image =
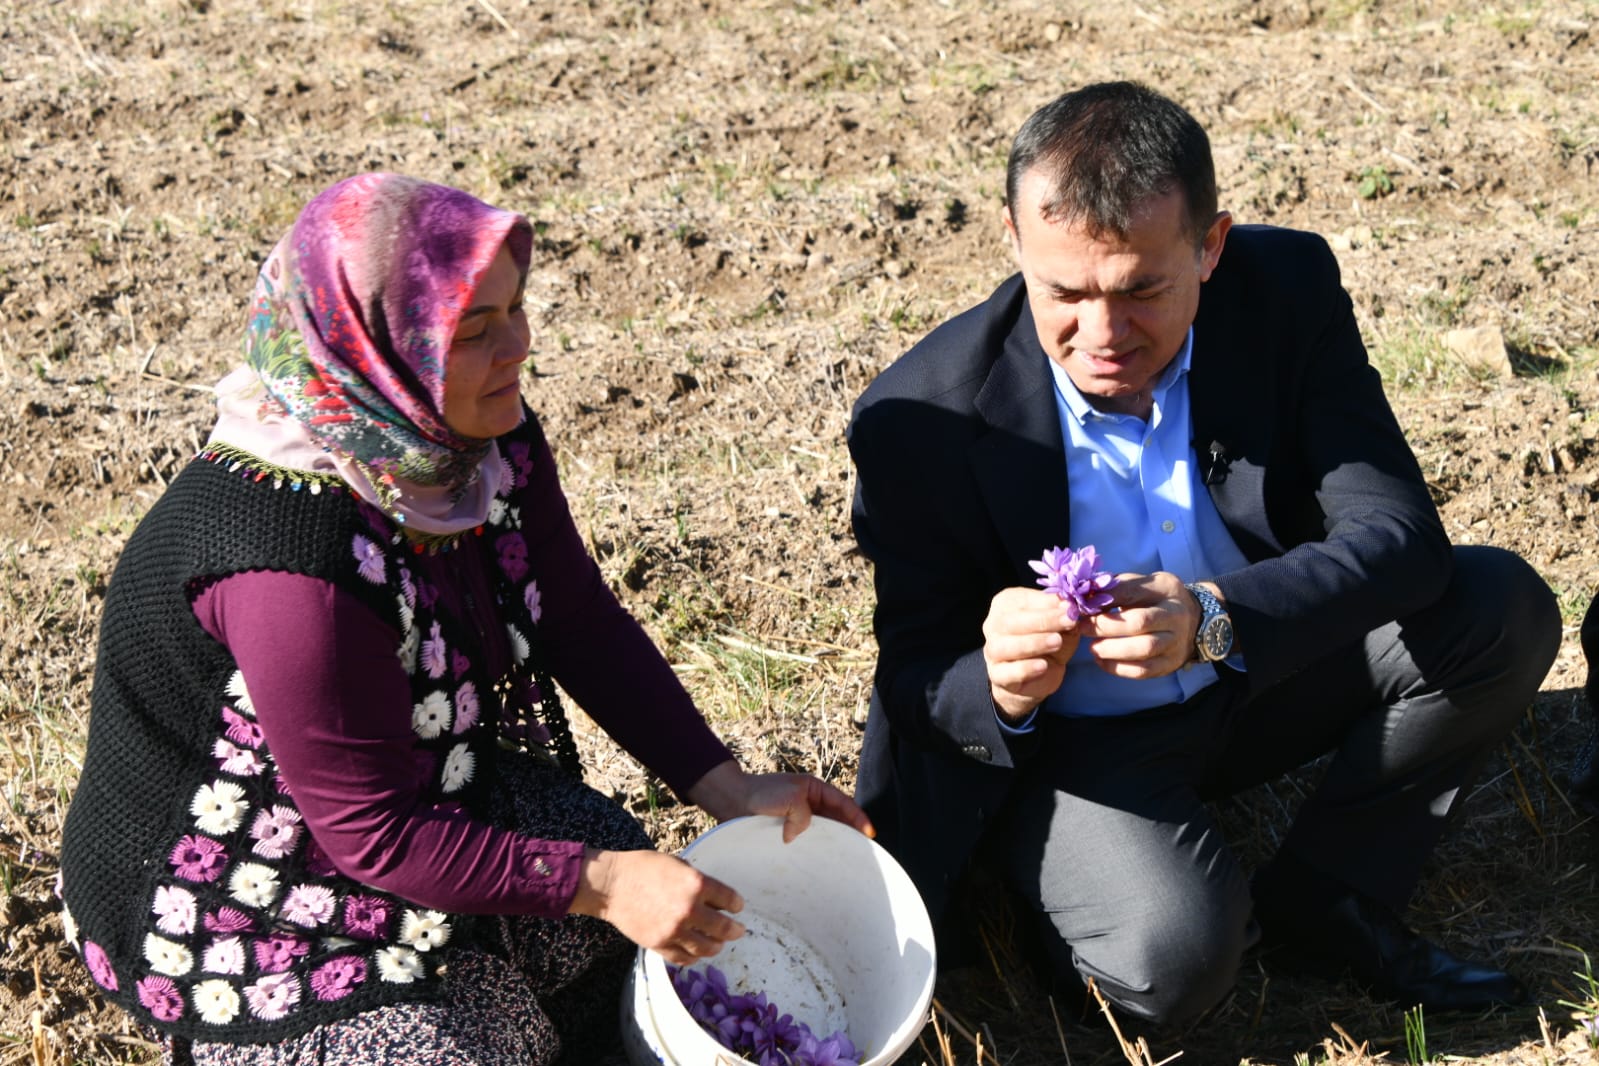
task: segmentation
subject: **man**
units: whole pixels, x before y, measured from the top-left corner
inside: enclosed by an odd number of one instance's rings
[[[1561,623],[1552,593],[1521,559],[1493,548],[1452,547],[1364,350],[1333,256],[1315,235],[1234,224],[1218,203],[1208,138],[1183,108],[1137,84],[1113,82],[1066,94],[1032,115],[1014,139],[1004,222],[1020,270],[984,303],[943,324],[873,382],[855,407],[849,441],[858,476],[853,524],[874,569],[880,654],[856,794],[945,927],[950,901],[976,856],[1032,905],[1055,973],[1090,978],[1128,1013],[1159,1022],[1184,1021],[1215,1005],[1233,984],[1241,954],[1263,933],[1302,969],[1353,976],[1381,997],[1430,1008],[1480,1007],[1524,998],[1512,975],[1464,961],[1416,936],[1398,920],[1427,856],[1482,760],[1530,703],[1558,648]],[[1329,753],[1334,755],[1273,861],[1249,882],[1203,805]],[[1120,578],[1109,609],[1074,621],[1053,594],[1037,587],[1027,563],[1055,545],[1092,546]]]

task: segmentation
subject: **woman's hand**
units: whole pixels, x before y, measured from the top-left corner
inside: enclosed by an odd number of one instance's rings
[[[708,771],[687,793],[687,798],[720,821],[745,815],[772,815],[784,818],[783,836],[786,844],[808,827],[813,815],[819,815],[851,826],[869,837],[875,836],[875,831],[864,811],[847,795],[835,787],[811,775],[786,773],[748,774],[734,761],[729,760]]]
[[[718,953],[725,942],[743,936],[745,927],[723,912],[738,913],[743,907],[743,899],[729,886],[702,873],[679,858],[651,850],[611,851],[587,848],[580,873],[578,890],[568,911],[604,919],[637,944],[660,953],[668,962],[683,965]]]

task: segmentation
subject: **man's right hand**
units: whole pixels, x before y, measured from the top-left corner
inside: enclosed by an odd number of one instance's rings
[[[994,597],[982,628],[985,639],[983,650],[992,697],[1003,718],[1012,723],[1022,722],[1042,701],[1059,689],[1069,660],[1075,652],[1081,636],[1077,625],[1066,620],[1063,602],[1051,592],[1014,586],[1003,590]]]
[[[727,915],[742,910],[744,902],[736,891],[674,856],[650,850],[615,851],[586,848],[578,888],[568,912],[591,915],[607,921],[634,942],[661,954],[670,963],[685,965],[719,952],[724,942],[744,935],[744,926]]]

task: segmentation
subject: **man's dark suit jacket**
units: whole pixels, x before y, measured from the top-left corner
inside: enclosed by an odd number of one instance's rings
[[[853,519],[858,542],[874,566],[879,657],[856,794],[939,918],[988,821],[1002,804],[1018,769],[1038,752],[1038,734],[1015,736],[1000,730],[989,692],[980,631],[993,596],[1006,586],[1036,586],[1026,561],[1071,540],[1065,457],[1050,373],[1020,276],[1013,276],[982,304],[941,325],[875,380],[854,408],[848,440],[858,476]],[[1184,580],[1214,579],[1227,599],[1253,693],[1286,678],[1328,652],[1433,601],[1448,584],[1452,553],[1423,478],[1367,358],[1334,257],[1319,236],[1284,229],[1236,226],[1199,299],[1189,380],[1194,447],[1218,513],[1251,565],[1227,575],[1183,574]],[[1100,543],[1099,552],[1114,567],[1115,544]]]

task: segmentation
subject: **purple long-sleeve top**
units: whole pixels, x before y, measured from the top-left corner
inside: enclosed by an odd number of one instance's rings
[[[243,676],[266,741],[312,835],[338,869],[347,876],[431,908],[462,913],[565,915],[577,890],[583,842],[544,840],[505,830],[424,800],[426,779],[414,764],[410,682],[395,653],[401,634],[353,595],[319,578],[271,571],[237,573],[208,584],[192,601],[200,625],[231,652]],[[528,486],[517,494],[531,565],[542,592],[541,640],[553,678],[607,733],[680,795],[731,754],[707,726],[661,653],[608,589],[571,519],[550,451],[541,436]],[[445,606],[477,618],[491,670],[501,671],[509,661],[506,631],[491,609],[491,558],[481,540],[467,536],[458,551],[413,557],[415,576],[437,589]]]

